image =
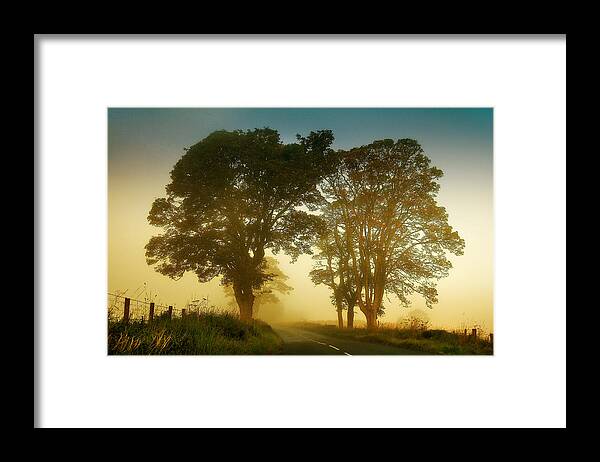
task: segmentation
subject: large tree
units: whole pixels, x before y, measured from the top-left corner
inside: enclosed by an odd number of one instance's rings
[[[338,327],[343,329],[343,311],[347,310],[347,328],[353,328],[354,314],[354,308],[356,304],[356,289],[350,263],[350,255],[347,250],[345,240],[340,229],[342,222],[339,210],[330,205],[326,207],[322,216],[325,225],[316,236],[314,245],[317,251],[313,257],[315,261],[313,268],[310,274],[312,281],[317,285],[321,284],[327,286],[331,291],[331,299],[336,309],[338,320]]]
[[[275,253],[282,251],[295,259],[302,253],[311,253],[310,240],[321,220],[313,214],[321,203],[322,198],[317,186],[331,166],[333,133],[327,130],[312,132],[306,137],[298,135],[296,143],[284,144],[276,130],[266,128],[244,131],[217,131],[189,148],[171,171],[171,181],[166,187],[167,196],[154,201],[148,217],[150,224],[164,228],[164,233],[151,238],[146,247],[147,262],[159,272],[176,279],[182,277],[185,272],[194,272],[201,283],[221,275],[223,285],[232,285],[242,320],[252,319],[254,294],[270,277],[266,269],[265,250],[270,249]]]
[[[451,263],[447,258],[447,253],[458,255],[463,253],[464,241],[449,224],[446,210],[437,204],[437,196],[440,186],[438,181],[442,176],[442,170],[433,166],[417,141],[410,139],[391,140],[386,139],[340,153],[336,171],[325,180],[323,188],[331,203],[341,211],[340,229],[343,233],[347,251],[350,256],[351,270],[357,291],[356,301],[366,318],[368,329],[377,328],[377,317],[383,313],[383,294],[395,294],[403,305],[408,305],[411,294],[421,294],[429,308],[437,301],[436,280],[448,275]]]

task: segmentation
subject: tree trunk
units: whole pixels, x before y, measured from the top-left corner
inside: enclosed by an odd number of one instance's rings
[[[253,314],[253,307],[255,296],[254,297],[251,287],[243,288],[238,285],[234,283],[233,285],[236,301],[240,310],[240,319],[244,321],[252,320]]]
[[[337,310],[338,320],[338,328],[343,329],[343,315],[342,310],[339,306]]]
[[[240,310],[240,319],[243,321],[248,321],[252,320],[253,316],[253,302],[248,299],[243,302],[243,304],[239,306]]]
[[[376,330],[377,328],[377,312],[378,311],[370,309],[372,310],[367,310],[365,314],[366,315],[367,323],[367,329],[370,330]]]
[[[334,292],[335,304],[337,313],[338,321],[338,328],[343,329],[343,301],[339,286],[336,286],[334,282],[332,281]]]
[[[354,314],[354,306],[348,307],[347,316],[347,328],[351,329],[353,328]]]

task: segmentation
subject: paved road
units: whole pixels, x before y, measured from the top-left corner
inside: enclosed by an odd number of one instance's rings
[[[415,355],[424,354],[421,352],[400,348],[392,346],[345,339],[325,335],[294,327],[282,326],[275,325],[273,328],[284,341],[284,345],[283,354],[290,355],[346,355],[350,356],[355,355]]]

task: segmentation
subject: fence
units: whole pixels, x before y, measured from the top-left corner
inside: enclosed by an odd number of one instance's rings
[[[180,309],[170,305],[157,304],[146,300],[140,300],[113,293],[108,293],[109,299],[109,304],[108,311],[110,320],[121,320],[125,322],[134,321],[147,322],[159,317],[167,317],[171,319],[175,317],[184,317],[191,314],[196,316],[200,313],[198,308],[192,312],[185,308]]]
[[[480,338],[478,335],[478,329],[476,328],[472,328],[470,333],[469,335],[467,329],[464,329],[464,335],[463,333],[464,338],[469,339],[475,339]],[[489,333],[487,337],[492,344],[494,335],[493,333]]]

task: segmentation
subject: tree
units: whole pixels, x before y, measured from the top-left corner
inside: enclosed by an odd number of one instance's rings
[[[333,133],[327,130],[312,132],[306,137],[298,135],[296,143],[283,144],[276,130],[266,128],[245,131],[216,131],[188,149],[171,171],[171,181],[166,187],[166,198],[155,199],[148,217],[150,224],[163,228],[164,233],[152,237],[146,246],[146,261],[159,272],[175,279],[182,277],[185,272],[194,272],[201,283],[221,275],[223,285],[232,284],[241,319],[248,320],[253,316],[254,291],[259,289],[271,278],[266,271],[265,250],[270,248],[274,254],[282,251],[291,256],[293,262],[301,253],[311,253],[310,240],[321,220],[313,213],[323,201],[317,185],[331,167]]]
[[[276,304],[280,301],[276,293],[287,295],[294,289],[285,282],[290,278],[279,268],[277,259],[266,255],[265,260],[265,273],[269,276],[269,280],[258,290],[254,294],[255,298],[253,308],[253,314],[258,314],[260,307],[269,304]],[[232,285],[224,285],[225,296],[231,300],[231,305],[236,305],[235,294]]]
[[[377,317],[383,315],[383,294],[395,294],[404,306],[409,306],[409,296],[416,293],[423,297],[428,307],[437,302],[436,281],[447,275],[452,265],[446,257],[447,252],[457,255],[463,254],[464,241],[448,223],[448,216],[445,209],[437,205],[436,199],[443,171],[430,165],[430,161],[417,141],[409,139],[392,140],[386,139],[346,151],[340,151],[337,169],[324,181],[323,190],[331,202],[341,211],[340,230],[343,234],[347,251],[350,256],[351,270],[356,289],[356,301],[366,318],[369,330],[377,328]]]
[[[317,285],[322,284],[330,288],[332,292],[331,299],[336,309],[338,320],[338,327],[343,329],[343,311],[347,309],[347,328],[353,328],[354,308],[356,301],[356,291],[349,261],[350,257],[339,229],[341,217],[334,207],[330,206],[325,209],[323,216],[326,225],[317,236],[314,244],[318,251],[313,257],[315,263],[310,275],[313,283]]]

